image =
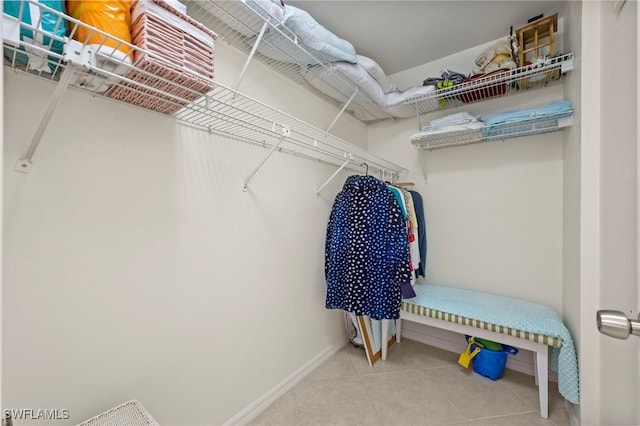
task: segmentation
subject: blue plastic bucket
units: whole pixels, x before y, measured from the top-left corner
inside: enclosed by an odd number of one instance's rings
[[[479,353],[472,359],[473,370],[477,373],[487,377],[492,380],[497,380],[502,376],[506,365],[508,355],[515,355],[519,352],[517,348],[502,344],[503,350],[498,351],[481,348]],[[472,353],[477,346],[472,344],[471,349]]]

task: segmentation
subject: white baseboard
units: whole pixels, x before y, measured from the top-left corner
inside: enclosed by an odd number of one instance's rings
[[[461,353],[465,351],[466,347],[464,343],[453,342],[431,335],[404,328],[402,331],[402,338],[406,338],[412,340],[455,353]],[[507,361],[506,368],[532,376],[536,375],[535,374],[533,363],[520,360],[509,357]],[[553,371],[549,371],[549,380],[557,383],[557,373]]]
[[[329,358],[343,348],[348,341],[345,335],[345,338],[328,347],[284,380],[271,389],[239,413],[224,423],[225,426],[230,425],[243,425],[249,423],[257,417],[280,397],[295,386],[296,384]]]

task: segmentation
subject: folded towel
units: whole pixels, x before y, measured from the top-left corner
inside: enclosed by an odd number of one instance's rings
[[[484,120],[485,124],[488,126],[504,123],[525,120],[546,115],[555,114],[565,112],[569,114],[573,111],[571,102],[564,100],[557,101],[538,107],[525,109],[515,110],[495,115]]]
[[[480,120],[468,113],[463,111],[445,116],[431,121],[429,126],[425,127],[436,127],[468,123],[479,122]]]

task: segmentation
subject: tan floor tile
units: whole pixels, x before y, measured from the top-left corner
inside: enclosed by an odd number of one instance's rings
[[[371,367],[368,364],[366,356],[363,351],[363,357],[359,362],[354,362],[358,372],[361,375],[385,373],[395,371],[402,371],[445,366],[449,366],[456,363],[458,355],[418,342],[407,339],[402,339],[402,341],[393,345],[389,350],[387,360],[380,360]]]
[[[345,378],[359,375],[354,364],[360,362],[363,356],[366,363],[366,355],[363,348],[357,348],[350,344],[348,344],[326,361],[308,375],[304,380],[325,380]]]
[[[381,360],[372,367],[368,365],[364,349],[348,344],[299,383],[295,388],[284,395],[249,425],[256,426],[268,425],[295,426],[315,425],[346,426],[358,425],[375,426],[469,425],[476,426],[539,425],[570,426],[570,421],[556,383],[549,383],[549,419],[543,419],[539,413],[538,391],[532,376],[506,369],[502,379],[492,381],[473,372],[472,368],[466,369],[457,364],[458,354],[442,350],[414,341],[404,339],[390,349],[387,361]]]
[[[522,414],[536,411],[526,402],[516,395],[500,380],[494,381],[473,372],[471,368],[465,369],[460,366],[435,369],[428,370],[430,383],[438,388],[446,399],[462,414],[465,419],[471,419],[514,414]]]
[[[248,424],[250,426],[291,426],[295,425],[295,409],[294,394],[293,390],[290,390],[277,400],[258,417]]]
[[[549,414],[549,420],[552,421],[555,426],[571,426],[571,422],[568,414],[566,408],[562,407],[557,407],[559,408],[550,409]]]
[[[510,415],[506,416],[492,417],[481,419],[464,421],[460,423],[456,423],[456,425],[467,426],[555,426],[554,423],[541,417],[535,413],[525,413],[527,414]]]
[[[430,384],[429,375],[432,370],[416,370],[364,376],[362,380],[373,403],[378,411],[384,425],[428,425],[464,419],[453,406],[443,397],[438,389]]]
[[[333,426],[344,425],[369,425],[373,426],[382,425],[374,407],[367,394],[362,383],[358,377],[353,378],[326,380],[303,380],[294,389],[296,409],[295,422],[297,426],[312,425],[329,425]]]
[[[539,410],[539,392],[534,377],[517,371],[506,369],[501,379],[511,390],[537,410]],[[549,410],[559,408],[564,409],[564,399],[558,391],[557,383],[549,382],[548,384],[549,406]]]

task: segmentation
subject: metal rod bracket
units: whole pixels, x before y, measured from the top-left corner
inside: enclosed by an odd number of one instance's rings
[[[339,118],[344,112],[350,104],[358,92],[358,88],[356,87],[353,93],[346,103],[344,104],[342,108],[334,119],[325,131],[329,133],[332,128],[338,120]]]
[[[346,160],[343,163],[325,182],[316,192],[316,196],[319,196],[320,193],[324,188],[327,185],[336,177],[339,172],[349,164],[353,156],[349,153],[345,153]]]
[[[65,42],[63,48],[64,61],[71,63],[84,68],[96,68],[96,58],[94,50],[73,39],[65,38]]]
[[[25,158],[26,159],[22,159],[17,162],[14,168],[15,171],[27,174],[31,172],[32,166],[32,162]]]
[[[259,44],[261,41],[268,26],[268,22],[265,21],[261,28],[259,33],[254,43],[249,55],[246,60],[237,82],[234,88],[236,92],[239,88],[241,83],[246,73],[248,67],[254,56]]]
[[[31,171],[32,159],[46,129],[70,82],[72,77],[79,65],[69,62],[63,72],[46,109],[24,157],[20,159],[14,168],[14,170],[24,173],[28,173]]]
[[[244,181],[243,189],[244,193],[248,191],[248,184],[257,172],[266,162],[269,158],[279,147],[286,137],[289,137],[291,134],[290,128],[284,124],[282,126],[282,135],[276,144],[273,145],[270,150],[256,167],[252,171],[247,177]]]

